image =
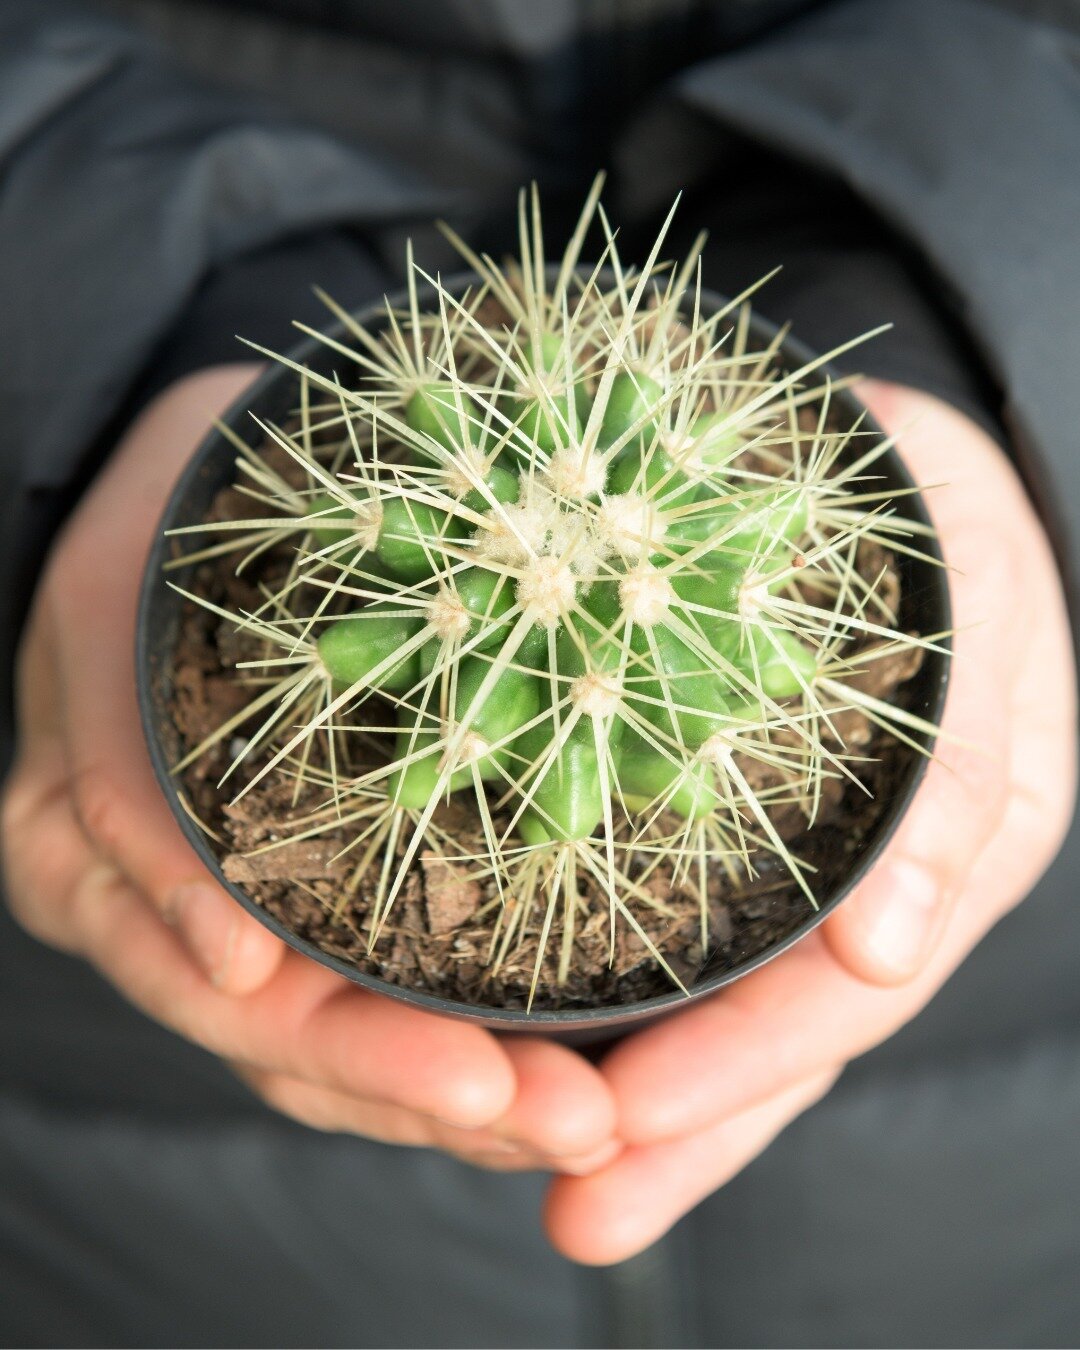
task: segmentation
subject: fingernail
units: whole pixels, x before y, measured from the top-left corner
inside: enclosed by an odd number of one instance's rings
[[[616,1140],[586,1155],[579,1154],[574,1157],[567,1157],[556,1154],[548,1153],[558,1170],[574,1175],[587,1175],[604,1167],[622,1153],[624,1145]]]
[[[468,1149],[465,1145],[455,1145],[451,1150],[456,1154],[466,1159],[474,1156],[487,1155],[498,1155],[520,1157],[534,1152],[523,1145],[485,1135],[482,1144],[476,1143]]]
[[[933,945],[944,909],[944,897],[937,879],[921,865],[908,859],[898,858],[886,862],[872,884],[856,897],[856,904],[863,931],[863,941],[869,955],[882,966],[900,976],[914,974],[921,968]]]
[[[189,952],[214,986],[223,983],[235,947],[239,931],[239,919],[234,902],[214,888],[199,882],[184,884],[172,893],[165,909],[166,920],[177,930]]]
[[[550,1171],[550,1168],[541,1157],[528,1150],[517,1150],[512,1153],[501,1149],[494,1149],[486,1146],[482,1149],[468,1150],[452,1150],[452,1155],[471,1166],[487,1168],[498,1171],[508,1170],[519,1171]]]
[[[588,1150],[578,1147],[562,1149],[548,1146],[533,1140],[528,1140],[496,1123],[490,1127],[490,1132],[493,1136],[522,1151],[530,1151],[545,1159],[558,1162],[560,1166],[567,1161],[590,1163],[594,1156],[605,1155],[622,1150],[622,1144],[616,1140],[609,1140]]]
[[[591,1157],[591,1152],[587,1154],[580,1148],[571,1148],[565,1149],[555,1148],[534,1142],[530,1143],[522,1140],[519,1145],[524,1148],[530,1148],[543,1157],[561,1162],[568,1160],[580,1160],[586,1157]],[[512,1141],[512,1137],[505,1136]]]
[[[524,1144],[510,1140],[496,1137],[488,1140],[485,1144],[483,1150],[485,1152],[516,1156],[521,1156],[531,1151]]]

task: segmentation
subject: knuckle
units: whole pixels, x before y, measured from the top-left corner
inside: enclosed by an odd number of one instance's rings
[[[25,774],[16,767],[0,791],[0,847],[5,858],[9,855],[13,846],[17,847],[31,809],[31,795]]]
[[[0,793],[0,877],[7,909],[18,926],[35,939],[57,945],[54,929],[33,879],[33,869],[26,867],[26,859],[33,854],[33,840],[26,837],[32,830],[36,795],[26,774],[17,767]]]
[[[940,763],[932,765],[926,781],[925,805],[929,810],[935,833],[940,833],[943,822],[951,822],[951,832],[948,838],[942,835],[942,842],[947,842],[952,852],[955,848],[957,832],[980,834],[998,821],[1006,809],[1010,788],[1007,758],[995,747],[959,748],[949,747],[942,756]]]
[[[40,942],[53,943],[52,925],[47,922],[43,909],[26,885],[12,885],[5,866],[5,878],[4,897],[8,911],[15,923],[26,933]]]
[[[96,562],[93,555],[100,543],[80,527],[85,505],[85,499],[61,529],[46,560],[40,584],[42,595],[47,593],[49,605],[67,613],[71,595],[81,598],[86,595],[88,585],[93,583],[99,572],[100,554]]]
[[[77,944],[60,914],[56,913],[54,904],[49,903],[41,888],[30,878],[14,878],[6,861],[3,868],[4,902],[14,922],[29,936],[42,943],[66,952],[77,951]]]
[[[1074,788],[1066,794],[1052,794],[1051,800],[1046,803],[1044,816],[1047,830],[1047,864],[1056,856],[1064,844],[1076,816],[1076,793]]]
[[[968,809],[987,820],[997,822],[1004,813],[1010,794],[1010,784],[1007,765],[994,755],[970,756],[962,769],[959,782]]]
[[[72,790],[75,815],[85,834],[107,856],[115,856],[123,825],[125,814],[122,796],[108,772],[99,766],[91,765],[77,771],[73,777]]]

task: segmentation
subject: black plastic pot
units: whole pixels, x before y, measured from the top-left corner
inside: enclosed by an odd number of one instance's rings
[[[688,996],[675,989],[637,1003],[527,1014],[521,1010],[460,1003],[393,985],[363,972],[297,936],[224,877],[210,843],[181,805],[171,773],[171,670],[185,601],[166,585],[162,566],[170,555],[165,530],[203,522],[216,494],[235,480],[235,448],[216,428],[207,434],[172,492],[148,560],[141,594],[137,633],[137,674],[140,709],[151,758],[160,784],[179,825],[214,877],[237,901],[291,947],[366,988],[443,1015],[468,1018],[498,1031],[542,1033],[580,1045],[604,1042],[686,1006],[689,1000],[708,996],[776,956],[815,928],[849,893],[874,865],[911,801],[927,764],[925,757],[913,753],[904,760],[890,801],[844,870],[827,879],[818,896],[820,907],[773,947],[733,967],[716,954],[705,964]],[[948,629],[950,611],[945,569],[933,562],[899,555],[903,595],[900,629],[940,634]],[[282,423],[296,403],[296,373],[274,365],[226,413],[222,421],[243,436],[250,434],[252,412],[265,420]],[[918,674],[904,688],[905,705],[935,725],[943,709],[948,676],[948,658],[929,651]],[[889,450],[874,465],[876,485],[904,493],[894,504],[898,515],[928,525],[927,511],[898,455]],[[342,357],[315,339],[307,339],[289,353],[291,358],[326,376],[341,366]],[[864,428],[880,432],[850,391],[833,393],[832,408],[844,422],[862,417]],[[808,348],[788,337],[780,348],[778,366],[792,370],[812,359]],[[762,347],[776,336],[775,327],[755,317],[750,338]],[[378,329],[386,312],[381,302],[357,316],[370,329]],[[704,313],[724,303],[719,296],[706,292],[701,299]],[[464,275],[445,283],[458,293],[476,278]],[[922,546],[930,559],[941,561],[935,542],[927,539]],[[184,570],[169,575],[180,586],[187,584]],[[327,331],[342,337],[341,325]]]

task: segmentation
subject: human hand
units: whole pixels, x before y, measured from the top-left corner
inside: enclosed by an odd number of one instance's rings
[[[602,1066],[618,1105],[618,1133],[628,1148],[588,1177],[556,1179],[549,1194],[545,1223],[554,1246],[573,1259],[598,1265],[620,1260],[643,1249],[756,1156],[786,1125],[828,1090],[846,1062],[886,1039],[920,1010],[989,928],[1028,893],[1058,849],[1071,817],[1076,782],[1074,662],[1060,581],[1045,535],[1010,463],[986,434],[956,410],[923,392],[869,381],[858,392],[899,446],[917,481],[938,484],[927,496],[950,568],[956,638],[942,738],[915,801],[880,862],[853,895],[812,935],[775,960],[716,995],[619,1044]]]
[[[574,1171],[596,1165],[614,1153],[612,1095],[595,1070],[566,1048],[532,1037],[501,1042],[479,1027],[437,1017],[357,987],[281,944],[214,882],[175,824],[154,778],[138,720],[132,659],[137,591],[149,546],[171,486],[212,418],[248,386],[259,368],[245,364],[202,371],[167,390],[134,424],[57,542],[40,584],[19,656],[18,754],[3,801],[3,848],[9,901],[16,918],[38,939],[88,960],[136,1006],[185,1037],[227,1060],[269,1105],[308,1124],[396,1143],[436,1147],[478,1164],[506,1169],[543,1166]]]

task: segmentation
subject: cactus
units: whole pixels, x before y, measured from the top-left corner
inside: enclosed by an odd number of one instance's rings
[[[240,444],[246,489],[266,506],[265,518],[209,525],[218,542],[187,559],[236,549],[245,565],[269,545],[288,539],[296,551],[287,578],[256,612],[230,617],[262,646],[257,697],[206,744],[247,726],[249,735],[229,774],[260,752],[238,796],[274,773],[312,783],[311,744],[324,737],[323,805],[292,826],[292,837],[349,827],[361,866],[379,877],[373,944],[422,846],[452,851],[437,809],[451,797],[468,804],[486,845],[468,864],[543,928],[543,942],[559,931],[564,976],[582,906],[582,879],[651,946],[634,911],[659,902],[644,885],[653,857],[674,858],[677,876],[699,888],[706,923],[705,874],[714,865],[752,867],[756,849],[773,851],[814,904],[812,881],[773,825],[773,801],[799,799],[811,821],[824,780],[853,773],[830,719],[851,706],[900,736],[921,728],[917,719],[862,692],[851,673],[883,653],[933,641],[900,633],[887,602],[854,566],[862,540],[911,549],[916,527],[896,516],[868,472],[883,446],[829,426],[830,383],[811,379],[821,362],[778,375],[776,349],[748,350],[746,295],[706,314],[696,253],[676,270],[660,264],[663,231],[640,271],[623,264],[596,184],[558,269],[547,269],[537,196],[522,194],[519,260],[502,268],[450,235],[478,277],[471,291],[452,293],[409,260],[409,304],[371,333],[327,299],[345,330],[332,344],[349,378],[329,379],[294,364],[300,387],[299,430],[259,424],[291,469],[280,473]],[[352,775],[348,739],[361,733],[381,744],[381,762]],[[598,268],[579,265],[587,230],[597,219],[607,244]],[[752,787],[752,761],[769,766],[780,786]]]

